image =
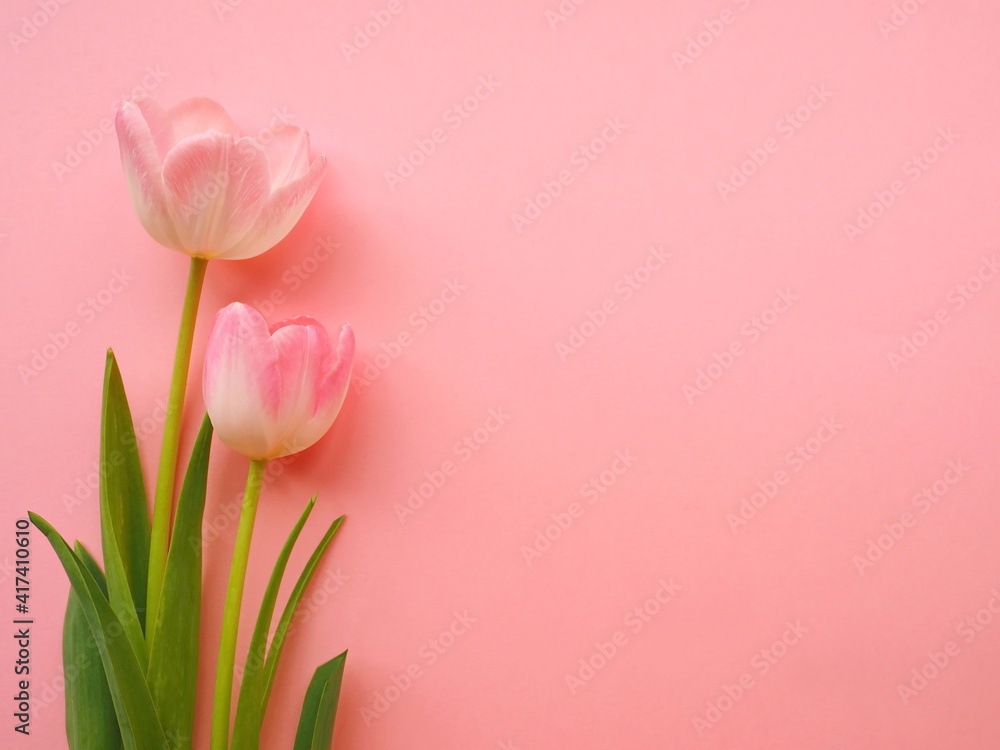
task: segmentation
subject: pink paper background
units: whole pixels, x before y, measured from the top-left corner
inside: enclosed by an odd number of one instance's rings
[[[211,314],[234,298],[261,305],[272,320],[308,312],[333,327],[350,320],[359,336],[359,379],[331,435],[275,473],[264,494],[252,551],[241,649],[273,559],[308,495],[321,500],[291,564],[296,570],[333,517],[349,516],[312,589],[277,682],[263,748],[290,748],[302,695],[315,665],[350,648],[334,747],[394,749],[690,748],[985,749],[1000,746],[1000,519],[997,469],[1000,278],[997,274],[1000,7],[994,2],[601,2],[539,2],[185,0],[165,4],[8,0],[3,12],[1,180],[4,489],[0,521],[0,623],[13,619],[13,523],[31,508],[93,547],[99,542],[96,496],[85,485],[94,472],[104,348],[115,347],[138,424],[148,484],[152,478],[187,260],[145,236],[127,200],[115,138],[104,128],[120,98],[141,87],[168,105],[195,94],[218,98],[250,133],[281,117],[308,129],[331,168],[314,204],[285,242],[257,260],[210,265],[192,368],[198,374]],[[32,736],[12,732],[13,642],[1,647],[2,747],[65,748],[60,673],[61,616],[68,587],[42,536],[32,536]],[[198,745],[205,748],[215,651],[234,525],[228,520],[247,462],[216,442],[209,489],[206,597]],[[735,532],[729,514],[776,475],[788,480]],[[192,381],[183,450],[189,449],[201,406],[197,375]],[[416,512],[399,519],[412,489],[444,478]],[[430,153],[402,181],[386,179],[422,142]],[[60,337],[65,346],[28,375],[34,353]],[[544,192],[541,214],[527,225],[511,217]],[[859,235],[844,229],[872,204],[876,219]],[[348,50],[373,14],[389,24]],[[529,562],[524,550],[548,532],[556,541]],[[858,562],[880,538],[887,551],[861,571]],[[915,668],[932,676],[903,701]],[[504,416],[496,432],[478,432],[494,409]],[[584,659],[600,667],[570,687]],[[746,184],[719,191],[742,165]],[[670,257],[642,272],[653,247]]]

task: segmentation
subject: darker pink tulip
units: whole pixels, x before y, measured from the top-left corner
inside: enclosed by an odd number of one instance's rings
[[[203,383],[205,404],[216,433],[227,446],[254,460],[267,460],[298,452],[314,444],[328,431],[340,410],[349,386],[355,350],[354,335],[349,325],[343,325],[336,348],[321,324],[311,318],[299,317],[269,326],[255,308],[239,303],[232,303],[217,314],[207,347]]]

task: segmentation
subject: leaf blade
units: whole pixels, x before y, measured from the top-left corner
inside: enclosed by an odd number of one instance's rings
[[[123,627],[87,566],[83,564],[52,525],[36,514],[29,512],[29,518],[50,542],[83,606],[83,610],[95,638],[107,676],[125,750],[164,750],[168,745],[150,696],[142,669],[129,639],[122,637]]]
[[[330,750],[346,659],[348,651],[344,652],[317,668],[304,697],[303,704],[293,750]]]
[[[267,639],[281,581],[294,545],[315,505],[317,497],[313,495],[288,537],[276,561],[263,598],[244,667],[233,732],[232,746],[234,750],[256,750],[259,746],[259,736],[266,708],[264,697],[265,683],[265,667],[267,654]]]
[[[157,618],[149,638],[149,662],[147,672],[147,682],[164,730],[171,739],[176,750],[186,750],[191,747],[197,686],[202,577],[202,523],[205,505],[208,467],[213,428],[206,414],[194,445],[177,505],[174,528],[167,559]]]
[[[265,686],[262,700],[264,706],[268,702],[282,651],[296,609],[324,553],[344,520],[346,516],[341,516],[333,522],[307,562],[291,594],[277,626],[275,632],[265,665]]]
[[[150,531],[149,515],[134,429],[121,375],[113,353],[109,348],[106,363],[102,410],[100,472],[100,512],[102,545],[109,602],[124,629],[141,664],[145,665],[148,657],[142,623],[144,619]]]
[[[71,750],[120,750],[123,745],[110,688],[97,644],[78,595],[71,588],[64,620],[63,637],[63,650],[67,740]],[[76,552],[78,557],[96,579],[99,587],[104,585],[104,576],[95,560],[81,544],[76,543]]]

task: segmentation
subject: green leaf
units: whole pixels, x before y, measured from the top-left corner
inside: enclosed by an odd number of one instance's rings
[[[202,522],[205,504],[207,475],[213,425],[206,414],[194,446],[177,506],[174,527],[166,564],[164,580],[156,622],[149,637],[149,660],[147,679],[152,697],[164,729],[176,750],[186,750],[191,747],[198,672],[202,576]]]
[[[312,576],[316,569],[323,555],[343,521],[345,517],[341,516],[334,521],[307,562],[291,594],[277,626],[267,657],[264,669],[265,673],[265,685],[262,700],[262,705],[267,706],[282,651],[296,609]]]
[[[147,654],[142,625],[144,618],[148,567],[150,524],[146,497],[134,430],[121,376],[113,352],[109,349],[106,364],[101,432],[101,458],[100,507],[102,546],[107,580],[108,598],[112,608],[125,630],[140,663],[145,667]]]
[[[78,595],[71,589],[65,615],[63,633],[63,649],[67,737],[70,750],[119,750],[123,747],[110,689],[98,647],[85,614],[83,605]],[[77,541],[76,554],[95,579],[102,591],[106,591],[104,576],[97,563],[85,548]]]
[[[46,536],[56,553],[82,606],[84,614],[92,632],[104,666],[121,733],[125,750],[163,750],[169,746],[155,711],[142,669],[129,639],[123,636],[123,627],[87,565],[80,561],[59,533],[44,518],[29,512],[30,521]]]
[[[242,680],[233,732],[232,750],[258,750],[260,732],[267,706],[264,700],[265,680],[264,667],[271,622],[281,581],[294,545],[316,502],[316,496],[312,497],[290,533],[277,559],[266,589],[251,640]]]
[[[305,696],[293,750],[329,750],[332,742],[332,736],[341,687],[347,651],[346,651],[316,669]]]

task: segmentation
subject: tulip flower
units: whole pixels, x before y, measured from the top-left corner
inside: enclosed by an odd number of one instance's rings
[[[123,168],[133,206],[145,230],[159,243],[192,257],[180,325],[155,492],[150,545],[146,619],[149,628],[156,619],[168,544],[182,412],[195,322],[207,264],[210,259],[244,259],[261,254],[283,239],[297,222],[317,191],[325,166],[325,156],[310,160],[308,133],[286,124],[260,131],[256,138],[242,135],[221,105],[207,98],[191,98],[166,111],[151,98],[141,97],[124,103],[115,119]]]
[[[116,115],[121,158],[134,208],[147,232],[160,244],[198,258],[244,259],[261,254],[285,237],[299,219],[318,188],[325,166],[324,155],[310,161],[308,133],[287,124],[262,131],[257,138],[242,136],[222,106],[208,98],[191,98],[166,111],[148,97],[126,102]]]
[[[349,325],[343,325],[336,350],[322,325],[309,317],[299,317],[268,326],[262,315],[251,306],[234,302],[218,313],[207,345],[203,384],[204,400],[216,433],[227,446],[254,460],[268,460],[298,452],[312,445],[327,432],[339,412],[349,386],[355,346],[353,333]]]
[[[212,724],[212,749],[223,750],[227,747],[236,643],[249,549],[266,461],[298,452],[314,444],[327,432],[340,410],[349,386],[355,346],[352,328],[343,325],[336,350],[322,325],[309,317],[299,317],[270,326],[254,307],[235,302],[218,312],[207,346],[202,395],[216,433],[226,445],[252,459],[243,501],[223,617]]]

